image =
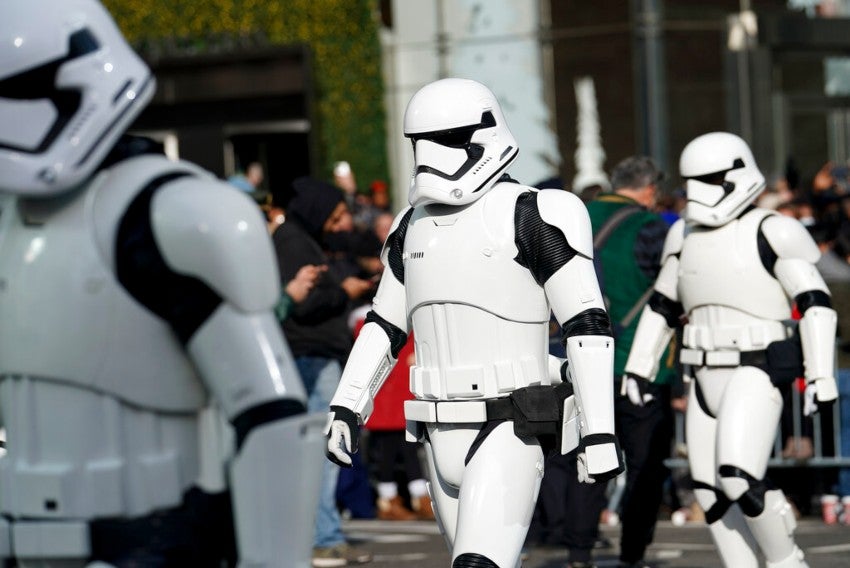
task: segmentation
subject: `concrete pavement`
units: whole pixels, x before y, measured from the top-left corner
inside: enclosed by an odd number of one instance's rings
[[[381,568],[404,566],[419,568],[448,568],[450,561],[444,542],[434,522],[394,522],[367,520],[345,521],[344,527],[347,535],[362,547],[372,551],[376,558],[367,567]],[[661,568],[712,568],[722,566],[705,525],[693,523],[678,527],[667,521],[659,521],[656,531],[655,541],[648,551],[647,560],[654,566]],[[796,540],[806,553],[806,558],[811,568],[850,568],[850,526],[839,525],[827,526],[818,518],[806,518],[798,522]],[[522,568],[562,568],[566,565],[567,550],[555,548],[533,548]],[[612,544],[612,548],[596,550],[596,562],[600,568],[617,566],[618,528],[602,527],[602,533]]]

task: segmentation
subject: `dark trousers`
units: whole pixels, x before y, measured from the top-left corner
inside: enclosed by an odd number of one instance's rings
[[[656,398],[643,407],[633,406],[626,397],[616,396],[615,405],[618,438],[625,454],[626,472],[626,484],[620,511],[621,527],[621,560],[628,563],[635,562],[643,558],[646,548],[653,540],[659,507],[662,499],[664,482],[669,473],[663,462],[670,454],[673,425],[669,387],[657,386],[651,390]]]
[[[646,548],[652,541],[667,472],[662,460],[669,458],[672,435],[672,416],[669,387],[652,385],[650,391],[657,397],[643,407],[634,406],[626,397],[619,395],[619,381],[615,386],[615,411],[617,435],[625,455],[626,471],[626,486],[621,505],[621,560],[630,563],[642,559]],[[587,484],[578,482],[577,473],[576,452],[565,455],[551,456],[547,461],[537,509],[530,533],[530,541],[551,544],[563,544],[569,548],[571,561],[589,562],[594,544],[598,536],[599,517],[606,504],[606,483]]]
[[[418,453],[418,444],[405,441],[405,430],[377,430],[369,432],[369,449],[370,461],[375,464],[375,475],[378,482],[391,482],[396,481],[396,467],[398,463],[404,467],[405,478],[409,481],[425,478],[424,477]]]

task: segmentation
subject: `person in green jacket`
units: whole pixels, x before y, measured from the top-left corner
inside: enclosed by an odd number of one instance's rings
[[[652,210],[662,174],[650,157],[628,157],[615,166],[611,173],[612,192],[601,194],[587,204],[594,235],[595,258],[600,284],[606,297],[615,337],[615,360],[614,365],[616,432],[626,458],[626,486],[621,503],[621,521],[622,525],[620,567],[643,567],[645,550],[652,540],[667,471],[662,461],[669,457],[673,423],[670,405],[670,383],[676,374],[672,356],[662,362],[659,379],[653,384],[624,378],[624,369],[636,328],[639,313],[659,272],[662,249],[669,225]],[[570,566],[591,566],[591,551],[598,534],[598,514],[606,504],[604,484],[588,485],[570,481],[568,507],[585,514],[567,515],[564,542],[570,550]]]

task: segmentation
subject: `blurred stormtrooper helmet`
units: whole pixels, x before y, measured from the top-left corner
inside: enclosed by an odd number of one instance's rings
[[[145,64],[129,47],[109,14],[97,0],[7,0],[0,9],[0,155],[0,191],[23,195],[52,195],[75,187],[91,175],[118,138],[149,101],[155,90],[155,82]]]
[[[687,201],[685,216],[689,222],[714,227],[720,226],[739,216],[760,194],[765,185],[765,179],[756,164],[752,153],[746,142],[734,134],[723,132],[714,132],[699,136],[690,142],[683,151],[680,160],[680,174],[686,181],[686,193]]]
[[[404,133],[413,143],[415,164],[409,195],[411,206],[434,203],[461,205],[473,202],[489,190],[518,155],[517,143],[508,128],[500,107],[493,93],[485,86],[473,80],[450,78],[430,83],[414,94],[407,107],[404,118]]]

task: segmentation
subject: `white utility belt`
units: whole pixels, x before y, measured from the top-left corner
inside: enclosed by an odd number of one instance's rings
[[[695,366],[723,366],[758,365],[764,363],[766,359],[764,350],[752,351],[710,351],[688,348],[682,348],[680,354],[680,362],[684,364]]]
[[[425,423],[482,423],[488,421],[488,415],[487,400],[494,402],[503,407],[511,403],[505,396],[504,398],[479,400],[445,401],[409,400],[404,402],[404,407],[406,423],[406,431],[405,440],[411,442],[422,442]]]
[[[746,351],[764,349],[772,342],[785,339],[788,335],[785,325],[781,322],[775,321],[766,321],[749,325],[727,326],[707,326],[688,323],[683,332],[683,345],[696,345],[709,346],[718,352],[727,353],[726,349],[732,352],[738,350]]]
[[[406,425],[406,440],[412,442],[422,442],[424,433],[424,423],[483,423],[489,420],[513,419],[513,407],[511,399],[507,397],[497,397],[481,400],[443,401],[409,400],[404,402]],[[570,395],[563,402],[563,421],[559,426],[561,433],[560,452],[565,454],[578,447],[580,438],[580,426],[578,416],[578,409],[574,396]]]
[[[500,397],[481,400],[408,400],[404,401],[405,439],[409,442],[421,442],[425,423],[453,422],[457,424],[473,424],[485,422],[499,418],[506,418],[513,415],[510,398],[506,397]]]
[[[478,423],[488,421],[487,414],[486,400],[441,401],[408,400],[404,402],[405,419],[409,421],[432,423]]]

